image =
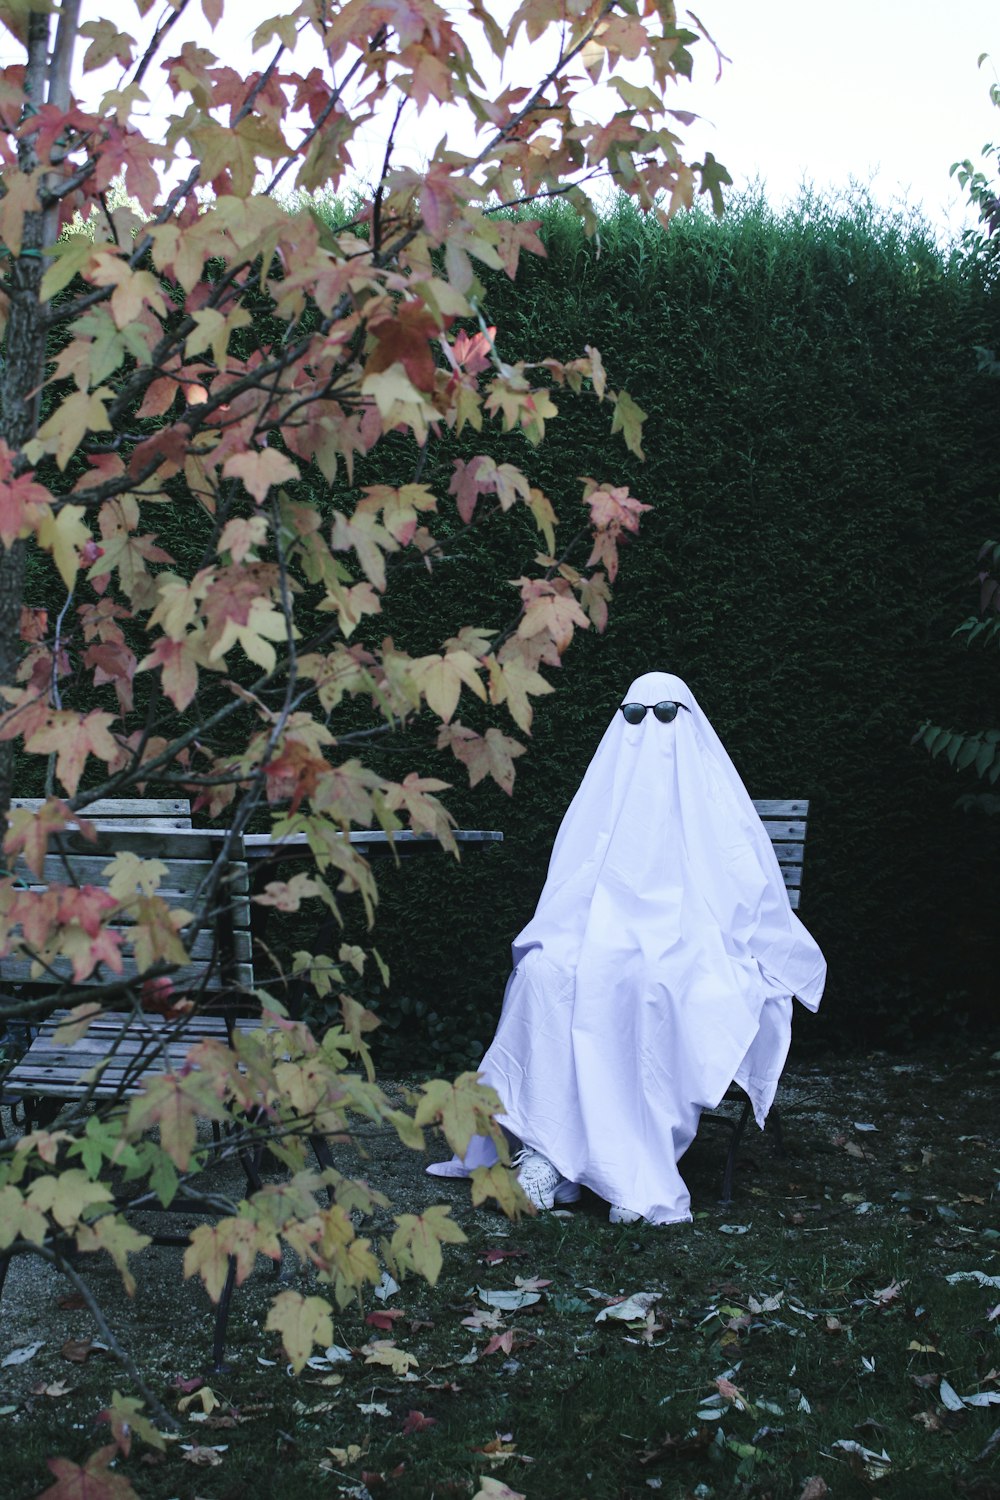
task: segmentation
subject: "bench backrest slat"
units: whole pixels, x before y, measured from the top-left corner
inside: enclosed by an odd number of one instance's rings
[[[808,799],[791,799],[787,800],[755,799],[754,805],[771,840],[788,894],[791,906],[795,909],[799,906],[802,872],[809,806]]]
[[[153,798],[147,799],[123,798],[119,799],[98,799],[81,811],[80,816],[95,823],[115,825],[120,822],[138,821],[147,828],[192,828],[190,801],[184,798]],[[12,808],[29,808],[36,811],[41,807],[43,799],[31,798],[11,798]]]
[[[179,799],[119,799],[95,803],[82,814],[94,821],[98,841],[88,840],[72,827],[53,837],[44,861],[41,884],[21,857],[14,863],[13,875],[30,889],[40,891],[49,885],[63,885],[73,882],[107,888],[107,869],[116,854],[128,851],[141,858],[158,860],[166,867],[157,893],[172,907],[198,912],[201,889],[220,850],[220,837],[191,827],[189,802]],[[253,987],[248,866],[242,858],[230,862],[221,898],[226,902],[227,947],[225,972],[219,961],[216,941],[218,924],[212,911],[206,914],[189,954],[190,962],[172,975],[174,991],[181,992],[203,986],[211,993],[236,986],[250,991]],[[53,973],[32,976],[32,965],[29,959],[13,956],[0,961],[0,972],[6,982],[53,987]],[[111,923],[123,935],[123,979],[133,979],[138,973],[128,938],[129,916],[125,911]],[[72,972],[70,961],[59,958],[51,965],[60,980],[70,980]],[[105,966],[83,984],[101,984],[117,977]],[[19,799],[19,805],[40,808],[40,799]]]

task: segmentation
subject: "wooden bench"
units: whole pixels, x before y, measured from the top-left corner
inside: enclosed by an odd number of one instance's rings
[[[176,1023],[142,1010],[104,1012],[76,1042],[56,1038],[67,1005],[84,1001],[89,984],[73,985],[68,961],[56,961],[43,976],[32,975],[30,958],[16,957],[0,961],[0,1017],[3,1021],[3,992],[12,985],[23,995],[49,995],[58,1007],[34,1030],[25,1051],[5,1075],[0,1062],[0,1103],[21,1104],[26,1116],[76,1100],[124,1098],[139,1092],[148,1073],[175,1068],[192,1045],[206,1038],[231,1041],[234,1030],[251,1029],[260,1022],[236,1017],[233,1001],[253,990],[250,859],[258,884],[274,861],[309,857],[308,842],[302,835],[276,841],[268,835],[247,835],[227,863],[225,892],[216,912],[205,911],[202,890],[220,850],[222,833],[192,829],[189,803],[180,799],[126,799],[93,803],[80,814],[98,830],[97,846],[70,829],[52,840],[40,881],[21,860],[11,872],[31,890],[74,881],[107,887],[106,867],[113,856],[124,851],[162,862],[167,868],[158,892],[172,907],[193,910],[202,922],[189,948],[190,963],[172,972],[173,995],[197,994],[200,1002],[224,1007],[222,1014],[202,1009]],[[430,835],[357,830],[345,837],[365,857],[424,853],[441,845]],[[232,1259],[214,1323],[213,1368],[221,1367],[237,1261]],[[455,839],[465,847],[488,847],[504,837],[497,831],[455,830]],[[261,1187],[258,1157],[240,1155],[250,1190]],[[146,1193],[118,1204],[133,1209],[158,1207],[154,1193]],[[310,1137],[321,1167],[330,1164],[328,1148],[322,1137]],[[126,942],[124,981],[140,979]],[[187,1243],[187,1235],[155,1234],[159,1243]],[[0,1291],[9,1257],[0,1254]],[[189,1196],[182,1205],[187,1212],[201,1211]],[[21,799],[12,805],[37,808],[41,803]],[[203,1211],[218,1212],[214,1202]]]
[[[142,999],[138,966],[128,941],[129,911],[115,921],[124,938],[122,976],[100,967],[88,980],[74,982],[70,961],[57,956],[38,969],[26,955],[0,960],[0,1021],[4,1012],[4,994],[15,988],[17,1001],[50,998],[55,1007],[38,1026],[24,1026],[26,1049],[3,1076],[0,1065],[0,1102],[24,1110],[24,1125],[50,1118],[65,1102],[128,1097],[138,1092],[148,1074],[176,1068],[192,1045],[207,1038],[229,1042],[235,1029],[256,1025],[236,1018],[235,1001],[253,988],[248,870],[241,842],[226,864],[217,911],[206,908],[205,897],[222,844],[221,836],[192,828],[189,802],[182,799],[122,799],[92,803],[81,815],[95,826],[96,843],[70,828],[51,839],[40,880],[21,858],[10,873],[29,890],[76,883],[108,888],[107,867],[116,854],[131,853],[142,859],[158,860],[165,867],[157,892],[171,908],[192,911],[192,922],[180,933],[190,962],[170,969],[170,1002],[188,996],[197,1000],[199,1010],[176,1021],[140,1009],[105,1011],[76,1042],[56,1038],[67,1006],[80,1004],[100,984],[122,985],[122,1001]],[[236,1264],[233,1260],[216,1316],[213,1350],[215,1367],[221,1366]],[[154,1193],[117,1201],[120,1208],[158,1207]],[[261,1186],[255,1163],[240,1156],[251,1187]],[[217,1207],[186,1199],[184,1211],[216,1213]],[[187,1235],[156,1233],[157,1243],[187,1244]],[[41,803],[18,798],[12,806],[37,808]],[[0,1255],[0,1291],[9,1258]],[[163,998],[147,992],[147,1003]],[[150,972],[167,972],[164,964]]]
[[[792,908],[797,910],[800,903],[804,854],[809,808],[809,800],[755,800],[754,805],[772,842]],[[732,1186],[737,1152],[752,1114],[752,1105],[735,1083],[726,1098],[743,1099],[741,1111],[737,1117],[715,1112],[703,1112],[700,1121],[722,1125],[730,1130],[731,1136],[724,1169],[721,1199],[722,1206],[728,1206],[732,1199]],[[779,1109],[773,1105],[767,1118],[767,1130],[773,1133],[778,1154],[784,1155]]]

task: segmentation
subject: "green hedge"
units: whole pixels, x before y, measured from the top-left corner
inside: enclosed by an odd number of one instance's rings
[[[510,940],[534,910],[558,822],[626,685],[641,670],[670,669],[691,683],[755,797],[809,796],[812,808],[802,913],[830,959],[829,993],[820,1018],[800,1031],[826,1041],[901,1040],[932,1025],[980,1027],[995,1020],[995,856],[989,826],[954,811],[963,781],[909,742],[922,720],[973,728],[992,718],[995,664],[949,638],[974,601],[968,586],[980,541],[995,533],[1000,462],[995,441],[997,386],[977,375],[974,346],[1000,344],[1000,307],[973,263],[940,253],[920,226],[874,211],[862,199],[841,212],[810,198],[782,217],[752,199],[717,221],[702,213],[680,218],[668,233],[625,206],[607,214],[593,243],[557,205],[544,215],[548,260],[524,259],[516,282],[490,275],[484,304],[505,358],[576,357],[588,342],[601,348],[613,388],[624,386],[648,413],[641,464],[609,432],[607,409],[561,390],[543,447],[495,432],[432,445],[424,477],[446,495],[453,459],[484,450],[521,465],[551,497],[570,532],[582,518],[579,475],[623,481],[654,507],[624,551],[607,634],[579,636],[553,680],[558,692],[540,701],[529,752],[519,760],[513,800],[489,784],[469,792],[461,767],[433,751],[434,726],[416,724],[404,743],[365,752],[390,774],[417,764],[456,783],[449,803],[461,825],[503,828],[504,846],[468,854],[460,867],[439,856],[385,871],[375,941],[392,966],[391,990],[368,995],[385,1016],[383,1060],[396,1065],[475,1061],[492,1033],[508,968]],[[502,626],[517,600],[510,584],[539,543],[529,519],[515,516],[462,537],[458,557],[428,573],[417,564],[365,630],[419,653],[465,622]],[[205,542],[182,497],[148,516],[168,549],[191,561]],[[413,478],[413,442],[393,437],[355,471],[356,484]],[[461,717],[480,728],[484,712],[462,701]],[[59,601],[40,563],[37,587]],[[365,724],[370,710],[358,703],[349,716]]]
[[[811,197],[782,217],[751,200],[719,222],[700,214],[679,220],[668,234],[624,207],[605,218],[598,243],[588,244],[558,209],[545,216],[546,262],[524,262],[516,283],[491,277],[484,306],[506,357],[575,356],[588,341],[601,348],[613,386],[624,385],[646,410],[645,465],[634,461],[587,400],[557,393],[560,414],[537,453],[519,439],[478,438],[441,455],[429,477],[445,491],[454,454],[488,450],[523,464],[568,520],[579,506],[579,474],[630,480],[634,493],[655,506],[624,553],[607,635],[576,640],[539,711],[512,801],[491,788],[455,792],[450,803],[463,825],[503,828],[503,850],[468,856],[459,870],[438,859],[385,877],[377,938],[393,967],[393,995],[385,1002],[393,1056],[473,1057],[492,1032],[507,970],[509,941],[534,909],[557,824],[622,691],[641,670],[674,670],[692,685],[755,796],[809,796],[812,809],[802,914],[830,959],[829,993],[819,1020],[801,1031],[830,1042],[903,1039],[938,1022],[979,1026],[994,1019],[995,864],[989,828],[954,811],[962,782],[909,743],[920,720],[978,725],[995,686],[993,662],[966,655],[949,634],[973,601],[967,588],[980,540],[994,531],[1000,465],[995,438],[997,388],[975,374],[974,345],[996,343],[999,308],[971,265],[938,251],[924,229],[859,203],[837,212]],[[498,533],[414,587],[392,608],[395,636],[412,650],[431,643],[428,619],[501,623],[518,548]]]

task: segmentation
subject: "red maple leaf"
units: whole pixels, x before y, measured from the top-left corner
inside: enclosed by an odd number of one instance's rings
[[[402,1429],[402,1436],[408,1436],[415,1432],[423,1431],[437,1424],[437,1419],[426,1416],[418,1410],[410,1410],[404,1421]]]

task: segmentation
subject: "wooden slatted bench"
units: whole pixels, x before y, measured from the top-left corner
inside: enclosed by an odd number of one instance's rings
[[[771,840],[792,908],[797,911],[800,903],[804,854],[810,801],[801,799],[783,800],[754,800],[754,805]],[[733,1177],[737,1152],[752,1114],[751,1104],[735,1083],[726,1098],[744,1099],[738,1117],[716,1112],[703,1112],[700,1121],[720,1124],[728,1128],[731,1133],[723,1177],[721,1204],[726,1207],[731,1201]],[[779,1110],[775,1104],[769,1113],[766,1127],[774,1134],[777,1151],[783,1155],[783,1147]]]
[[[248,869],[241,845],[227,863],[217,911],[205,909],[205,891],[221,847],[221,836],[192,828],[189,802],[182,799],[121,799],[94,802],[81,815],[95,826],[96,843],[70,828],[51,839],[40,880],[22,859],[10,873],[29,890],[76,883],[108,888],[108,863],[121,852],[160,862],[164,869],[157,892],[171,908],[192,911],[193,922],[181,933],[190,961],[170,972],[172,1002],[188,994],[198,1000],[199,1010],[174,1021],[136,1008],[130,1011],[106,1010],[77,1041],[58,1040],[57,1031],[67,1011],[56,1009],[34,1030],[26,1050],[2,1078],[2,1102],[24,1108],[26,1125],[33,1116],[75,1100],[126,1098],[138,1092],[146,1075],[178,1067],[193,1044],[209,1038],[227,1042],[235,1029],[252,1029],[256,1022],[235,1017],[234,999],[253,988]],[[118,930],[124,935],[122,976],[103,968],[81,983],[73,982],[70,961],[57,956],[40,967],[24,955],[0,960],[0,1020],[4,993],[16,987],[18,999],[51,996],[57,1005],[79,1004],[94,986],[110,981],[134,987],[142,979],[127,937],[130,916],[124,910]],[[216,1316],[213,1349],[215,1367],[221,1366],[236,1264],[233,1260]],[[121,1207],[158,1207],[155,1193],[119,1202]],[[255,1163],[241,1156],[250,1186],[261,1186]],[[186,1243],[187,1236],[159,1232],[153,1238],[162,1243]],[[217,1211],[186,1199],[186,1212]],[[38,808],[40,802],[19,798],[12,806]],[[9,1257],[0,1255],[0,1290]]]
[[[784,880],[792,908],[797,910],[800,901],[809,800],[754,800],[754,806],[772,842]]]
[[[233,1020],[217,1008],[253,986],[248,869],[244,857],[228,861],[224,895],[217,912],[205,911],[202,893],[220,849],[220,836],[192,828],[189,803],[183,799],[122,799],[92,803],[83,814],[97,832],[96,844],[69,829],[51,841],[41,883],[21,858],[11,873],[29,889],[40,891],[53,884],[108,885],[107,866],[116,854],[131,853],[142,859],[155,859],[165,867],[157,894],[172,908],[194,911],[197,930],[188,947],[190,963],[171,972],[172,996],[194,995],[217,1012],[192,1018],[190,1041],[211,1035],[226,1040]],[[40,1028],[25,1053],[3,1080],[4,1099],[112,1097],[126,1077],[131,1091],[144,1070],[167,1066],[156,1018],[116,1011],[107,1011],[92,1035],[73,1047],[58,1049],[54,1041],[58,1012]],[[79,1004],[90,987],[110,981],[125,984],[139,979],[137,965],[127,940],[129,916],[125,910],[118,929],[125,937],[123,975],[100,969],[81,985],[73,982],[70,960],[59,956],[39,967],[25,955],[0,959],[0,988],[16,987],[20,999],[50,994]],[[119,1038],[113,1058],[107,1059],[96,1082],[91,1071],[99,1041],[109,1045],[113,1032]],[[37,808],[41,803],[20,798],[11,805]],[[90,1061],[73,1077],[77,1059]]]

